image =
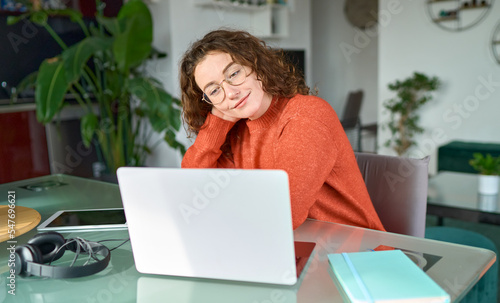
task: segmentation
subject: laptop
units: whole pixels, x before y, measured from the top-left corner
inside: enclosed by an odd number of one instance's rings
[[[315,244],[307,242],[294,242],[293,235],[288,179],[286,172],[279,170],[198,169],[126,167],[122,167],[117,170],[118,181],[129,232],[136,269],[141,273],[174,276],[289,285],[294,285],[313,250]]]

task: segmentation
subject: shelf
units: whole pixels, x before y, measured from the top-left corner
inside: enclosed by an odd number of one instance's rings
[[[450,16],[446,17],[442,17],[435,19],[432,20],[435,22],[439,22],[454,21],[458,20],[458,17],[456,16]]]
[[[0,15],[13,16],[18,16],[26,12],[14,11],[0,9]]]
[[[441,2],[449,2],[453,1],[455,2],[458,0],[428,0],[427,3],[429,4]]]
[[[461,31],[472,27],[482,21],[489,11],[490,10],[494,0],[481,1],[471,0],[465,2],[460,0],[427,0],[427,10],[431,20],[441,28],[452,31]],[[464,11],[477,11],[477,13],[467,13],[465,20],[461,14]],[[451,24],[447,21],[457,21]]]
[[[28,111],[32,111],[36,110],[36,106],[35,103],[25,103],[23,104],[1,105],[0,106],[0,114],[4,114],[11,113]]]
[[[34,96],[30,98],[19,98],[14,101],[15,100],[9,99],[0,99],[0,108],[6,106],[10,106],[24,104],[35,104]]]
[[[256,11],[260,11],[268,9],[271,7],[284,7],[287,5],[277,4],[270,4],[252,5],[245,3],[242,4],[238,2],[220,1],[215,1],[207,0],[209,1],[198,0],[194,5],[205,8],[218,8],[227,10],[250,11],[248,12]]]
[[[487,5],[483,5],[469,6],[462,6],[459,8],[460,10],[477,9],[490,8],[490,5],[486,4]]]
[[[437,18],[433,19],[433,21],[438,22],[449,21],[453,20],[457,20],[459,19],[458,14],[459,16],[460,11],[464,10],[477,9],[486,8],[490,8],[490,5],[484,5],[482,6],[469,6],[463,7],[463,6],[456,9],[456,11],[449,10],[451,11],[448,12],[453,12],[456,14],[449,16],[444,16]],[[438,0],[441,1],[452,1],[450,0]],[[456,0],[452,0],[454,1]]]
[[[250,18],[250,25],[249,32],[254,35],[260,38],[283,38],[288,36],[288,25],[289,21],[288,14],[288,4],[270,4],[266,2],[265,4],[259,5],[242,4],[238,2],[207,0],[195,0],[195,6],[207,9],[224,10],[229,13],[233,12],[246,13]]]

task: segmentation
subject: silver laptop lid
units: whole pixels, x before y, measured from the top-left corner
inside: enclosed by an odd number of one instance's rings
[[[297,282],[295,263],[294,246],[288,180],[288,176],[284,171],[276,170],[185,169],[171,168],[137,168],[123,167],[118,169],[118,180],[129,231],[136,268],[141,273],[230,280],[291,285]]]

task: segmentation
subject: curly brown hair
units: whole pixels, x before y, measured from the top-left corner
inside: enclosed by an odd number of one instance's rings
[[[180,71],[181,98],[183,110],[183,118],[188,127],[188,134],[198,134],[208,114],[213,106],[202,101],[202,90],[196,85],[194,74],[196,66],[202,61],[207,54],[215,52],[221,52],[229,54],[235,62],[249,67],[256,72],[257,78],[262,82],[263,90],[274,97],[292,97],[298,94],[310,94],[310,89],[306,84],[303,76],[285,56],[282,50],[273,49],[267,46],[265,42],[244,31],[220,29],[208,33],[201,39],[192,44],[181,60]]]

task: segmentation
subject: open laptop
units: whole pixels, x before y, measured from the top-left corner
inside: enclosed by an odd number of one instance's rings
[[[284,171],[274,170],[199,169],[121,167],[117,170],[117,174],[131,242],[136,268],[140,273],[176,276],[291,285],[295,284],[314,247],[314,243],[294,242],[293,237],[288,177]]]

